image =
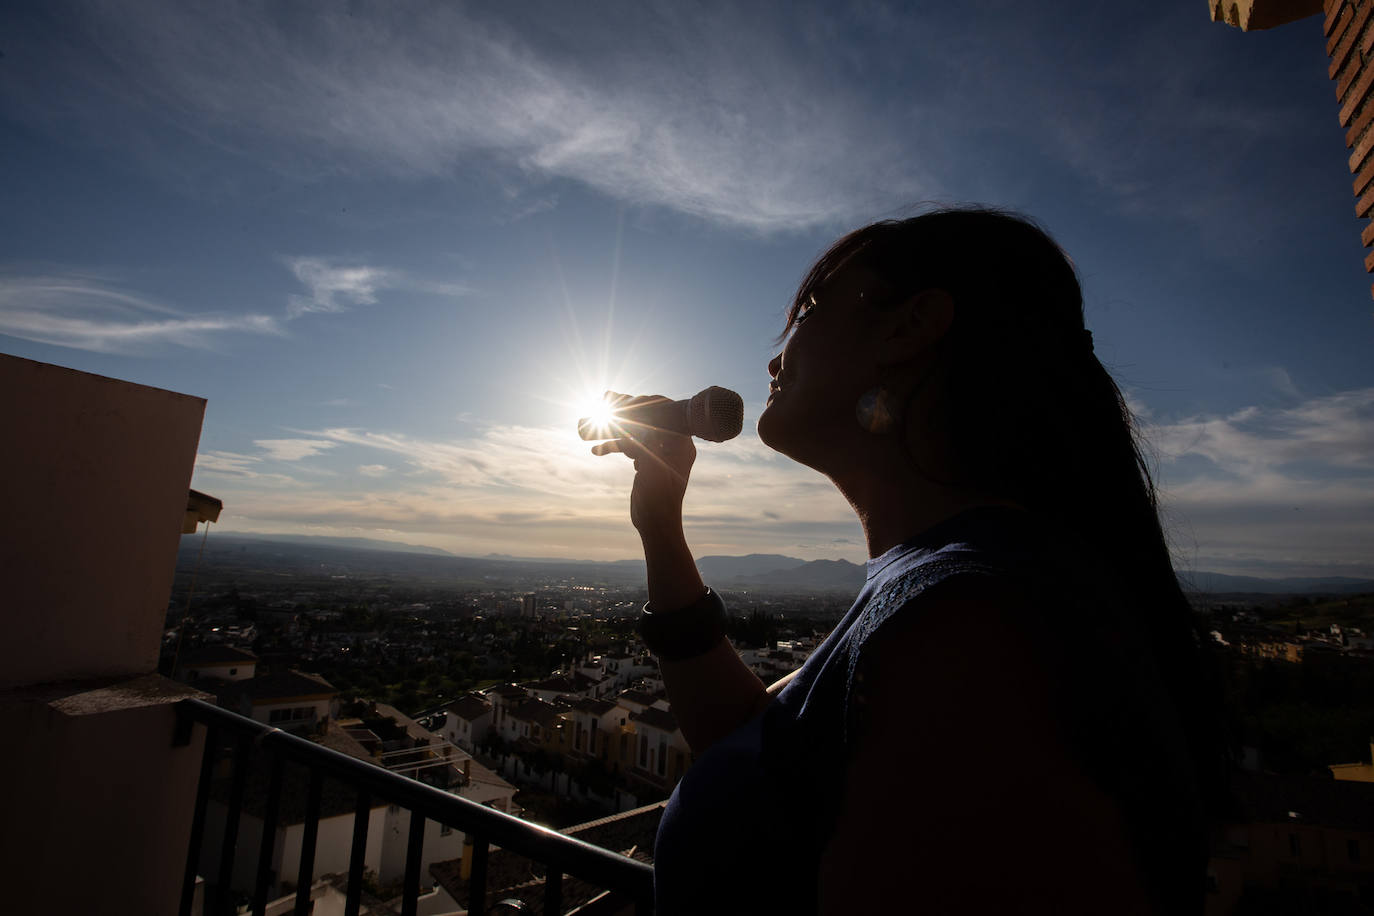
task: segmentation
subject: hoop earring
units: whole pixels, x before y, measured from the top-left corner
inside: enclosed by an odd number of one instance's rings
[[[856,402],[855,413],[857,421],[861,428],[873,435],[882,435],[890,433],[895,429],[897,411],[893,394],[887,387],[881,384],[863,393]]]

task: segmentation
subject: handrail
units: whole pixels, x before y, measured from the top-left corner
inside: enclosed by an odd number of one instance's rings
[[[175,743],[188,743],[192,724],[199,721],[209,728],[186,871],[187,882],[194,884],[208,790],[207,780],[218,747],[212,736],[222,733],[236,736],[234,795],[240,796],[248,746],[272,752],[274,769],[287,759],[304,765],[311,770],[312,797],[322,773],[349,785],[358,792],[360,804],[369,799],[381,799],[413,811],[408,860],[413,856],[414,868],[408,866],[405,883],[406,912],[412,912],[419,881],[416,839],[426,818],[460,830],[472,838],[481,860],[491,843],[548,866],[547,895],[556,905],[562,874],[570,874],[632,900],[638,915],[652,912],[652,868],[640,862],[392,772],[276,728],[197,699],[184,699],[177,704],[178,725]],[[485,887],[478,887],[482,875],[474,868],[469,913],[478,914],[484,910]],[[361,877],[361,861],[352,862],[348,892],[352,913],[361,887],[354,888],[355,877]],[[355,818],[355,852],[366,834],[366,818]],[[275,813],[263,829],[263,846],[275,841]],[[237,833],[238,812],[232,808],[226,822],[226,838]],[[296,912],[307,912],[308,895],[298,895]],[[189,912],[190,886],[183,889],[183,914]],[[258,901],[263,900],[265,871],[260,868]],[[229,882],[223,873],[218,882],[227,886]],[[312,806],[315,820],[319,815],[317,803]],[[307,837],[313,832],[307,822]]]

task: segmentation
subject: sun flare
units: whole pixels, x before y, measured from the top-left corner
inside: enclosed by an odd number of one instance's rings
[[[580,402],[578,412],[579,426],[596,430],[599,438],[609,437],[612,425],[616,418],[616,414],[610,403],[601,394],[583,398]]]

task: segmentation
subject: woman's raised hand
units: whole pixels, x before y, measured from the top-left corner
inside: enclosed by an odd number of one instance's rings
[[[643,537],[681,532],[682,505],[691,469],[696,456],[696,448],[690,437],[626,420],[612,421],[610,432],[617,437],[594,445],[591,450],[596,456],[619,452],[632,460],[636,472],[631,495],[631,522]],[[670,400],[661,396],[631,396],[607,391],[606,398],[613,410]]]

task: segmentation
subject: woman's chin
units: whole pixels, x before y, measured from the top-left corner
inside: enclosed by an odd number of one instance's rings
[[[774,451],[790,456],[794,454],[797,437],[797,424],[789,419],[779,405],[771,400],[765,406],[757,422],[757,433],[760,440]]]
[[[756,423],[756,431],[760,440],[766,445],[776,450],[775,437],[778,431],[777,412],[770,397]]]

